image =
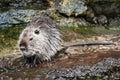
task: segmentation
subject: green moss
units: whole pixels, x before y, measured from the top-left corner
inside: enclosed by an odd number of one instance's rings
[[[59,29],[64,30],[71,30],[75,32],[76,33],[78,33],[84,35],[97,34],[99,34],[98,30],[106,30],[102,27],[98,27],[88,26],[84,26],[74,27],[70,26],[72,27],[64,26]]]
[[[10,50],[16,47],[17,42],[19,35],[21,31],[25,26],[27,24],[21,24],[19,25],[10,25],[9,27],[5,27],[4,25],[4,27],[0,27],[0,53],[4,51],[3,50],[7,49],[11,49]]]
[[[95,25],[97,26],[81,26],[77,27],[69,26],[61,26],[60,29],[63,30],[71,30],[77,33],[85,35],[91,35],[89,34],[94,35],[100,35],[112,33],[119,31],[118,32],[120,31],[120,24],[115,24],[117,25],[112,25],[108,26],[109,29],[104,28],[106,27],[100,26]]]
[[[77,27],[69,26],[61,26],[60,29],[63,36],[62,36],[64,41],[76,40],[77,39],[86,38],[94,36],[103,36],[101,35],[105,36],[104,35],[116,34],[120,34],[120,26],[118,25],[111,25],[113,26],[109,26],[108,25],[109,29],[104,28],[106,27],[100,26],[81,26]]]

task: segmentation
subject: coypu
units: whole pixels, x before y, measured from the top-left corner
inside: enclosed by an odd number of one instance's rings
[[[63,42],[60,36],[61,36],[61,35],[58,28],[57,27],[57,26],[54,21],[47,16],[39,15],[41,16],[39,16],[32,20],[32,22],[28,24],[26,28],[24,29],[20,35],[19,39],[18,44],[20,50],[23,54],[26,61],[26,63],[28,63],[32,65],[35,65],[40,63],[43,62],[51,60],[51,57],[55,56],[55,54],[59,51],[68,47],[75,46],[92,45],[108,45],[112,43],[76,43],[64,46],[63,43]]]

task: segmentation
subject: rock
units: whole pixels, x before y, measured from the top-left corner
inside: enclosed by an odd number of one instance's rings
[[[108,25],[108,21],[107,17],[103,15],[99,15],[98,17],[94,17],[93,19],[94,23],[95,23],[102,26],[107,26]]]
[[[36,9],[34,8],[43,9],[47,9],[49,6],[49,2],[48,4],[47,0],[0,0],[0,5],[3,9],[3,7],[11,8],[9,7],[16,8],[25,8],[23,9],[27,8],[31,8]]]
[[[29,22],[33,17],[40,13],[40,11],[38,10],[11,10],[4,12],[0,13],[0,24],[16,24]]]
[[[55,3],[55,6],[54,6],[58,12],[64,15],[68,16],[72,16],[72,15],[76,16],[84,14],[84,13],[87,9],[87,6],[85,4],[85,0],[61,0],[63,1],[59,1],[59,4],[56,0],[54,3]]]
[[[114,2],[119,2],[119,0],[104,0],[102,1]],[[103,0],[88,0],[92,2],[98,2]]]
[[[118,24],[120,19],[119,18],[120,10],[119,6],[120,8],[120,1],[118,0],[113,1],[111,0],[103,0],[105,1],[97,0],[91,0],[91,1],[87,3],[89,4],[87,4],[89,9],[88,9],[86,13],[87,13],[86,16],[86,20],[91,23],[93,24],[97,24],[98,25],[103,26],[108,29],[106,26],[108,26],[110,24]]]
[[[57,23],[61,26],[65,26],[78,27],[81,25],[82,26],[86,26],[90,24],[84,20],[86,19],[84,19],[80,18],[82,19],[70,18],[61,18],[59,23]]]
[[[46,14],[47,14],[56,21],[58,25],[63,26],[72,26],[76,27],[81,26],[85,26],[98,25],[103,26],[108,29],[110,28],[105,27],[109,25],[119,24],[120,20],[120,15],[119,17],[120,11],[120,1],[118,0],[116,0],[112,2],[112,0],[103,0],[105,1],[97,0],[62,0],[40,0],[42,1],[36,0],[37,1],[31,0],[27,0],[29,1],[23,0],[14,0],[16,1],[10,0],[3,0],[1,1],[0,2],[0,6],[2,7],[0,13],[0,24],[14,24],[25,23],[31,21],[31,20],[34,16],[38,15],[43,12]],[[4,8],[9,8],[6,10],[2,9]],[[24,10],[22,9],[18,9],[20,8],[24,8]],[[3,10],[4,12],[1,11]],[[31,6],[33,7],[30,7]],[[10,9],[11,8],[13,9]],[[36,9],[38,10],[35,10]]]
[[[109,21],[110,25],[115,25],[120,24],[120,17],[113,17],[115,18],[110,18]],[[119,29],[118,28],[118,30],[119,30]]]
[[[114,1],[114,2],[106,0],[107,1],[103,1],[99,0],[100,1],[94,0],[96,1],[93,1],[89,3],[88,2],[88,6],[92,8],[96,16],[99,15],[104,15],[108,17],[114,17],[119,15],[120,11],[120,1]]]

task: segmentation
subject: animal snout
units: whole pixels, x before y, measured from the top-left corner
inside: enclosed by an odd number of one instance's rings
[[[22,41],[21,39],[19,46],[21,51],[27,51],[27,41],[23,39]]]
[[[25,46],[20,46],[20,50],[22,51],[26,51],[26,50]]]

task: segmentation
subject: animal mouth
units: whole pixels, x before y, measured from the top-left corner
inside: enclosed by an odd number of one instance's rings
[[[31,66],[35,66],[41,63],[42,63],[42,62],[39,57],[36,53],[39,53],[39,51],[35,51],[35,54],[30,53],[29,55],[24,55],[25,63],[26,64],[30,65]]]
[[[25,62],[25,64],[27,64],[32,67],[33,67],[41,63],[37,55],[33,55],[29,57],[28,56],[24,56]]]
[[[24,56],[28,57],[32,57],[36,55],[38,52],[39,54],[39,52],[33,49],[28,49],[24,48],[22,49],[21,47],[20,49]]]

